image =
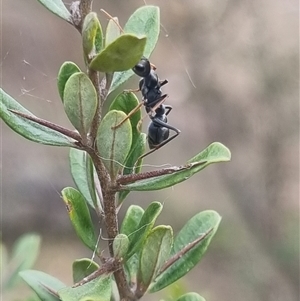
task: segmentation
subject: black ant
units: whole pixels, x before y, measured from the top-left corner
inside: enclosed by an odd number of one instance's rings
[[[150,149],[151,150],[139,157],[137,161],[152,153],[166,144],[172,140],[180,134],[180,130],[168,124],[167,123],[167,116],[173,108],[168,105],[161,104],[155,111],[155,116],[149,115],[151,121],[148,127],[148,133],[147,137],[148,143]],[[169,137],[170,130],[172,130],[176,133],[173,136]]]
[[[129,118],[140,109],[143,104],[151,120],[148,129],[148,135],[147,137],[150,151],[139,157],[137,161],[159,149],[179,135],[180,130],[172,126],[167,123],[167,116],[173,108],[171,106],[163,104],[168,95],[166,94],[162,94],[161,87],[168,83],[168,80],[160,81],[156,72],[155,73],[156,68],[147,58],[143,57],[141,59],[132,69],[134,73],[141,77],[138,90],[129,90],[129,92],[134,92],[141,91],[143,98],[142,102],[128,114],[126,118],[113,128],[117,128],[120,126]],[[123,30],[110,14],[108,14],[105,10],[101,9],[110,19],[112,19],[119,28],[121,32],[125,32]],[[173,136],[169,137],[170,130],[172,130],[176,133]]]
[[[148,127],[148,134],[147,138],[150,151],[139,157],[137,161],[152,153],[172,140],[180,134],[180,130],[172,126],[167,123],[167,116],[173,108],[169,105],[165,105],[163,104],[168,94],[162,94],[161,87],[169,82],[166,80],[160,81],[157,74],[148,59],[144,57],[142,57],[139,63],[134,66],[133,70],[138,76],[142,77],[139,83],[139,89],[135,90],[128,90],[131,92],[136,92],[141,91],[143,96],[143,100],[137,107],[132,110],[124,120],[115,127],[116,128],[120,126],[131,116],[139,110],[143,104],[147,113],[151,121]],[[176,133],[173,136],[169,137],[170,130],[172,130]]]
[[[138,64],[134,66],[133,71],[142,78],[139,83],[139,89],[143,96],[143,102],[129,114],[136,112],[143,104],[151,120],[148,129],[148,143],[151,150],[140,157],[140,159],[150,154],[165,145],[179,135],[180,131],[167,123],[167,116],[173,108],[171,106],[163,104],[168,94],[162,94],[161,87],[169,82],[166,80],[160,81],[157,74],[153,68],[151,68],[151,64],[147,58],[143,57]],[[176,132],[173,136],[169,137],[169,133],[170,129]]]
[[[142,77],[139,83],[139,89],[143,96],[143,101],[148,114],[151,110],[155,111],[155,107],[159,106],[163,102],[167,96],[167,94],[162,95],[161,87],[169,82],[166,80],[160,81],[157,74],[153,68],[151,68],[151,65],[148,59],[143,56],[139,63],[134,66],[133,70],[138,76]]]

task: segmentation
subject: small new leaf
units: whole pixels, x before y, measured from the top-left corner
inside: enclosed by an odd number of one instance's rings
[[[103,35],[101,25],[95,12],[90,12],[85,18],[83,23],[82,30],[82,37],[83,49],[86,57],[88,58],[90,54],[95,54],[101,51],[103,47]]]
[[[72,75],[77,72],[79,72],[81,71],[79,67],[74,63],[69,61],[65,62],[64,62],[60,68],[58,75],[57,81],[58,91],[62,101],[63,101],[65,85],[68,80],[70,77]]]
[[[129,241],[128,237],[124,234],[118,234],[114,239],[113,244],[114,255],[117,259],[121,259],[126,256],[127,250],[128,252]]]
[[[114,17],[112,21],[112,19],[109,20],[106,30],[105,42],[105,46],[107,46],[119,37],[121,33],[120,28],[116,25],[120,23],[119,22],[117,17]]]

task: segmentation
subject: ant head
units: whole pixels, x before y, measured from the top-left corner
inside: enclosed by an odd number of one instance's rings
[[[145,77],[149,75],[151,70],[151,66],[150,62],[147,58],[143,57],[142,57],[140,61],[133,67],[133,71],[139,76],[141,77]]]

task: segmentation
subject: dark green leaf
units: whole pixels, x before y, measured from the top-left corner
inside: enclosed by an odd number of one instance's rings
[[[119,37],[121,33],[120,29],[116,24],[116,23],[119,24],[118,18],[116,17],[114,17],[114,20],[110,19],[107,26],[106,30],[105,45],[106,46],[107,46]]]
[[[135,172],[135,173],[139,173],[141,171],[143,159],[138,160],[139,157],[145,152],[147,135],[144,133],[140,133],[135,143],[131,149],[125,163],[125,167],[123,173],[123,175],[131,174]],[[118,194],[118,204],[120,205],[124,200],[129,193],[129,189],[124,191],[120,191]]]
[[[69,61],[63,63],[58,73],[57,83],[59,94],[62,100],[63,101],[65,85],[67,81],[70,77],[73,74],[81,71],[79,67],[74,63]]]
[[[59,290],[59,295],[62,301],[110,301],[111,295],[111,275],[106,277],[100,277],[93,280],[81,286],[75,287],[67,287]]]
[[[170,259],[174,255],[177,259],[164,271],[160,274],[150,286],[150,292],[152,293],[160,290],[176,281],[182,277],[187,273],[200,261],[208,247],[212,238],[216,232],[221,220],[220,216],[216,211],[208,210],[199,213],[190,219],[181,230],[175,238],[172,250],[171,249]],[[183,254],[180,253],[187,247],[195,241],[199,240],[204,234],[208,234],[188,251]]]
[[[114,239],[113,244],[114,256],[119,259],[124,258],[128,250],[129,242],[129,241],[128,237],[124,234],[118,234]]]
[[[178,167],[178,171],[175,171],[174,173],[137,181],[131,184],[125,185],[121,188],[124,190],[138,191],[142,191],[157,190],[166,188],[177,184],[188,179],[193,175],[213,163],[225,162],[230,160],[231,156],[229,149],[220,143],[218,142],[214,142],[201,152],[193,158],[188,161],[185,166]]]
[[[144,211],[140,206],[136,205],[131,205],[127,210],[121,226],[120,233],[124,234],[129,237],[130,243],[131,241],[134,233],[138,228],[138,226],[144,213]]]
[[[129,239],[129,242],[132,242],[132,238],[133,238],[135,233],[138,229],[139,224],[144,213],[144,209],[139,206],[135,205],[131,205],[127,210],[121,226],[120,233],[122,233],[126,234]],[[125,263],[125,267],[127,274],[128,281],[132,281],[136,282],[136,275],[138,270],[139,262],[139,257],[137,254],[133,254]]]
[[[72,266],[73,274],[73,282],[76,283],[80,281],[84,278],[89,275],[95,271],[99,269],[99,265],[93,261],[87,258],[83,258],[74,261]]]
[[[24,270],[30,269],[34,264],[38,256],[40,248],[40,243],[41,239],[39,235],[35,234],[24,234],[17,240],[13,247],[12,254],[9,264],[9,276],[4,285],[5,288],[12,288],[18,283],[20,279],[18,273]]]
[[[58,146],[65,146],[74,147],[75,145],[72,139],[58,132],[47,127],[34,122],[17,115],[8,110],[13,110],[33,116],[35,116],[27,110],[22,106],[14,99],[1,89],[0,90],[0,116],[7,125],[13,130],[22,136],[32,141],[43,144],[47,145]]]
[[[116,110],[124,112],[127,115],[135,109],[136,109],[139,104],[139,100],[138,99],[134,93],[123,92],[116,96],[116,97],[111,104],[109,108],[110,112],[112,110]],[[132,129],[132,143],[135,144],[136,140],[140,133],[141,128],[141,124],[142,114],[141,109],[140,109],[135,112],[135,113],[131,115],[129,119],[131,123]]]
[[[138,275],[138,291],[144,293],[154,278],[155,278],[164,262],[166,261],[170,253],[173,241],[173,232],[171,226],[159,226],[151,230],[144,243],[140,255],[140,261]]]
[[[98,101],[96,91],[91,81],[85,73],[79,72],[73,74],[66,83],[64,93],[64,105],[65,111],[69,119],[73,125],[79,132],[84,138],[89,130],[97,109]]]
[[[136,162],[139,157],[145,152],[146,142],[146,134],[140,132],[141,128],[141,117],[142,119],[141,108],[135,112],[135,113],[131,115],[130,119],[132,130],[132,145],[128,156],[125,163],[125,167],[123,171],[124,175],[135,173],[139,173],[142,167],[142,160]],[[135,94],[131,93],[120,93],[114,100],[110,106],[109,110],[118,110],[122,111],[128,115],[139,106],[139,102]],[[118,203],[121,204],[129,192],[127,191],[123,191],[119,193],[118,199]],[[135,164],[137,165],[136,169],[133,168]]]
[[[135,254],[131,256],[127,261],[126,259],[125,266],[124,264],[127,280],[128,278],[129,285],[133,285],[132,286],[136,285],[136,280],[139,264],[139,254],[135,253]]]
[[[145,57],[149,58],[157,43],[160,29],[160,15],[159,8],[155,6],[143,6],[135,11],[131,16],[125,26],[124,29],[125,32],[134,34],[139,35],[144,35],[147,37],[147,41],[144,52]],[[127,70],[127,71],[115,73],[111,87],[109,93],[113,91],[130,78],[134,74],[132,70]]]
[[[137,163],[138,158],[145,152],[146,146],[147,135],[144,133],[139,133],[132,147],[125,163],[125,167],[124,170],[123,175],[126,175],[134,173],[138,173],[141,171],[142,167],[142,163],[143,159],[140,159]]]
[[[101,202],[100,202],[99,198],[96,193],[94,175],[94,165],[92,160],[90,156],[86,155],[86,166],[87,182],[90,194],[93,202],[94,208],[95,208],[98,215],[99,216],[101,215],[102,211],[103,211]],[[99,181],[97,177],[95,178]],[[100,189],[101,191],[101,187],[99,187]]]
[[[86,56],[87,58],[91,53],[93,54],[97,53],[101,51],[103,47],[103,35],[101,25],[95,12],[89,12],[91,13],[87,14],[84,20],[82,28],[82,35],[83,49]]]
[[[89,248],[94,251],[97,243],[97,241],[93,225],[89,211],[85,200],[83,196],[80,192],[73,188],[67,187],[62,190],[62,197],[66,205],[67,210],[72,224],[78,236],[83,242]]]
[[[68,22],[72,24],[72,17],[70,13],[65,6],[62,0],[37,0],[50,11],[54,14]]]
[[[145,211],[139,223],[137,228],[132,234],[132,238],[128,235],[130,241],[129,250],[126,258],[130,258],[134,253],[139,251],[144,241],[151,230],[152,229],[155,222],[162,209],[162,204],[158,202],[152,202]]]
[[[143,54],[146,42],[146,37],[139,37],[129,34],[124,34],[115,40],[104,49],[91,61],[90,66],[94,70],[107,73],[111,73],[117,71],[124,71],[133,68],[135,64],[137,64]]]
[[[203,297],[196,293],[192,292],[185,294],[179,297],[176,301],[205,301],[205,299]]]
[[[42,272],[34,270],[26,270],[28,271],[23,271],[18,274],[23,278],[23,279],[35,292],[41,300],[54,301],[61,301],[58,295],[57,291],[61,289],[66,286],[66,285],[59,280],[55,278],[54,277]]]
[[[85,199],[92,208],[97,208],[97,212],[102,210],[100,202],[95,193],[94,184],[93,170],[93,166],[88,166],[92,164],[91,159],[88,154],[84,151],[79,150],[72,148],[70,150],[69,157],[71,173],[73,179],[78,189],[84,197]]]
[[[120,111],[112,110],[107,113],[101,122],[98,130],[96,143],[97,143],[98,152],[102,158],[104,164],[113,179],[123,170],[123,166],[127,156],[130,150],[132,141],[132,135],[131,124],[129,120],[125,120],[127,116],[126,114]],[[121,121],[123,123],[120,125]]]

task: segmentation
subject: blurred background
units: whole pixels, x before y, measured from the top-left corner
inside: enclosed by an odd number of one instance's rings
[[[214,141],[221,142],[231,149],[232,162],[213,165],[181,184],[169,189],[148,193],[131,192],[124,204],[119,219],[132,202],[145,208],[153,199],[164,203],[164,210],[158,222],[171,225],[175,233],[197,212],[208,209],[216,210],[223,217],[219,230],[202,262],[180,282],[186,291],[196,291],[210,301],[224,300],[299,301],[299,43],[299,1],[259,0],[216,0],[158,1],[148,0],[147,4],[159,5],[161,10],[161,30],[159,42],[151,58],[161,79],[168,78],[169,84],[163,87],[163,92],[170,94],[167,103],[174,106],[168,122],[181,130],[180,136],[158,151],[146,158],[145,163],[157,166],[164,164],[180,165]],[[16,134],[0,120],[1,164],[2,239],[9,248],[19,235],[31,231],[41,234],[43,239],[41,252],[35,269],[42,270],[71,285],[71,264],[76,258],[93,256],[76,238],[59,193],[66,186],[74,186],[69,172],[68,149],[43,146],[28,141]],[[35,0],[3,0],[1,19],[1,87],[36,115],[72,129],[65,115],[56,87],[56,76],[63,61],[73,61],[84,70],[79,33],[68,24],[50,13]],[[118,18],[123,25],[134,10],[143,5],[145,1],[94,1],[94,7],[105,29],[107,18],[100,11],[101,7]],[[17,300],[31,292],[24,284],[5,300]],[[150,295],[144,300],[156,300],[168,297],[168,290],[158,294]],[[136,88],[139,81],[136,77],[126,84],[126,88]],[[149,121],[144,118],[145,130]]]

